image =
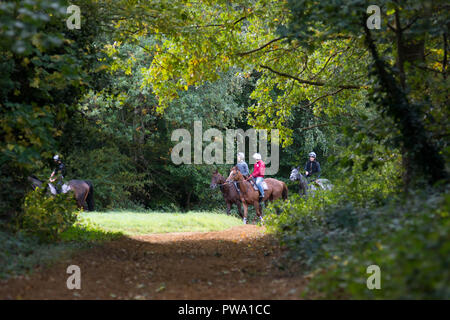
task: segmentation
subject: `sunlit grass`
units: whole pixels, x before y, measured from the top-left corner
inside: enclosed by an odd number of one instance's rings
[[[82,212],[81,217],[88,219],[106,231],[119,232],[130,235],[134,235],[156,233],[181,232],[197,232],[216,231],[230,228],[242,224],[241,220],[235,217],[211,212],[166,213],[158,212],[109,211],[111,212]]]

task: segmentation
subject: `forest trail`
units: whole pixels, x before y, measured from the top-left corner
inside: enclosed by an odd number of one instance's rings
[[[273,238],[265,233],[265,228],[253,225],[245,225],[215,232],[193,232],[154,234],[120,238],[97,247],[76,253],[70,258],[58,262],[47,269],[38,270],[31,275],[0,282],[0,299],[299,299],[306,281],[301,275],[291,271],[281,270],[278,266],[281,249]],[[66,282],[69,276],[66,272],[68,265],[78,265],[81,270],[81,290],[67,290]]]

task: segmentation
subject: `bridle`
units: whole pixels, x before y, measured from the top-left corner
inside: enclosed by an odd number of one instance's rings
[[[294,180],[291,181],[300,181],[302,180],[301,177],[302,176],[300,172],[297,168],[294,168],[291,173],[290,177],[292,177],[293,174],[294,176]],[[294,170],[296,171],[294,174]]]
[[[216,186],[220,186],[219,187],[221,190],[223,186],[229,184],[236,182],[237,183],[241,182],[248,181],[251,179],[251,175],[249,178],[245,179],[241,180],[243,181],[237,180],[225,180],[225,182],[221,183],[215,183]],[[234,177],[234,174],[233,175]]]

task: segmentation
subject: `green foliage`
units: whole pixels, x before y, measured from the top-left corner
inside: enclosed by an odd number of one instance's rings
[[[2,216],[11,217],[20,212],[20,204],[26,192],[26,176],[44,167],[46,162],[58,148],[58,139],[62,134],[71,116],[75,112],[73,104],[80,96],[86,87],[95,83],[90,76],[99,74],[96,70],[98,53],[92,40],[99,30],[99,21],[95,20],[96,5],[86,1],[79,1],[77,5],[83,5],[83,15],[88,22],[84,24],[82,30],[70,31],[65,24],[68,1],[34,0],[25,1],[1,1],[0,6],[0,67],[2,71],[0,75],[0,166],[1,170],[0,181],[2,185],[17,186],[13,192],[2,192],[1,210]]]
[[[61,233],[68,228],[73,225],[77,218],[77,209],[75,200],[72,193],[62,194],[54,196],[49,196],[46,191],[46,188],[39,188],[28,193],[25,199],[22,214],[18,217],[17,226],[18,228],[28,234],[35,235],[42,241],[54,241],[59,239]]]
[[[416,186],[424,180],[429,184],[448,178],[442,151],[447,143],[436,138],[436,133],[445,130],[443,122],[430,120],[435,109],[441,115],[449,113],[443,103],[442,95],[439,89],[442,82],[448,82],[446,67],[446,53],[448,26],[444,21],[448,21],[448,14],[443,1],[404,1],[401,5],[396,1],[382,1],[376,5],[386,10],[388,14],[381,14],[381,28],[377,30],[369,30],[366,25],[368,17],[366,12],[367,2],[363,0],[350,2],[341,0],[331,2],[303,0],[299,1],[289,1],[287,6],[291,11],[293,19],[279,30],[281,35],[298,40],[301,46],[316,53],[325,41],[341,43],[348,39],[354,39],[353,45],[360,48],[366,48],[372,59],[361,60],[366,65],[365,69],[369,70],[366,102],[375,106],[383,117],[389,129],[395,129],[394,146],[402,151],[405,188]],[[377,126],[383,126],[385,122],[381,121]],[[354,61],[355,66],[362,62]],[[360,41],[362,35],[365,42]],[[427,55],[432,52],[432,58]]]
[[[245,112],[244,105],[248,103],[252,79],[244,78],[236,68],[222,75],[220,81],[208,82],[179,93],[179,98],[172,101],[163,115],[154,110],[157,99],[150,89],[139,87],[144,78],[140,69],[152,62],[153,54],[144,48],[155,43],[155,39],[140,37],[137,44],[129,43],[120,46],[116,43],[106,45],[105,49],[113,61],[108,78],[108,85],[100,91],[89,91],[80,102],[81,120],[78,115],[74,119],[79,125],[64,133],[66,161],[69,177],[91,180],[94,184],[97,209],[126,208],[137,208],[142,207],[166,211],[213,208],[224,204],[219,190],[212,191],[208,188],[213,167],[208,165],[174,165],[170,159],[172,149],[175,143],[170,140],[173,130],[181,128],[189,130],[193,138],[193,121],[202,120],[203,131],[213,127],[221,130],[234,127],[245,122]],[[227,174],[228,167],[221,172]]]
[[[127,155],[123,154],[114,146],[106,147],[95,149],[83,155],[81,151],[77,152],[76,150],[68,157],[66,163],[71,176],[92,181],[94,188],[95,205],[99,208],[127,208],[133,205],[131,195],[141,193],[145,194],[144,185],[146,182],[145,177],[145,173],[139,172],[132,166],[133,161]]]
[[[407,1],[400,6],[396,1],[385,0],[378,5],[388,12],[382,15],[382,29],[373,31],[375,50],[367,50],[369,36],[365,34],[367,1],[279,1],[261,0],[257,1],[241,1],[231,4],[221,1],[206,3],[176,1],[172,8],[168,8],[164,1],[142,6],[142,12],[137,12],[132,4],[125,5],[124,15],[142,15],[164,9],[167,17],[173,20],[170,26],[162,26],[159,18],[154,18],[155,25],[140,26],[136,33],[136,21],[116,21],[117,38],[123,40],[127,34],[135,41],[144,35],[151,35],[157,40],[147,47],[154,54],[150,66],[141,69],[143,88],[152,88],[158,100],[157,110],[162,113],[184,90],[212,81],[233,67],[238,66],[246,77],[256,70],[261,72],[251,96],[253,103],[249,107],[248,123],[255,128],[276,128],[281,130],[281,144],[286,147],[293,143],[296,135],[300,134],[308,147],[323,147],[324,151],[338,139],[327,130],[328,143],[324,143],[324,133],[321,128],[329,126],[352,126],[375,109],[380,117],[372,117],[373,125],[393,130],[391,141],[402,154],[406,186],[423,176],[431,183],[446,177],[442,152],[448,143],[442,138],[448,135],[444,118],[448,118],[443,90],[448,81],[445,50],[448,31],[448,15],[442,1]],[[373,52],[379,52],[386,69],[382,76],[379,70],[370,74],[372,62],[381,62]],[[302,121],[292,121],[297,108],[304,113]],[[387,83],[385,74],[392,74],[392,84]],[[394,18],[398,20],[398,28],[391,23]]]
[[[365,188],[361,188],[360,183],[337,186],[333,191],[319,193],[306,199],[297,196],[291,197],[289,201],[276,203],[268,209],[269,216],[266,220],[270,232],[274,232],[289,250],[289,257],[301,264],[302,269],[310,280],[305,295],[309,297],[317,297],[331,299],[345,298],[360,299],[378,298],[385,299],[448,299],[450,295],[449,286],[450,274],[448,270],[450,248],[448,244],[449,218],[449,199],[448,188],[443,191],[431,190],[416,192],[406,199],[396,196],[398,186],[383,183],[383,178],[378,179],[365,175],[358,177],[357,181],[365,181]],[[366,268],[373,264],[378,265],[381,269],[381,290],[369,290],[366,285],[367,277]]]
[[[60,241],[54,242],[44,242],[40,241],[39,237],[27,234],[22,231],[13,233],[9,230],[4,230],[0,227],[0,279],[5,278],[9,278],[18,275],[27,274],[31,272],[37,267],[47,267],[52,263],[70,255],[78,250],[89,248],[99,243],[116,239],[124,235],[119,232],[112,232],[104,230],[101,227],[85,218],[79,216],[75,223],[59,234]]]
[[[325,272],[313,277],[309,286],[311,291],[322,293],[324,298],[333,298],[347,296],[357,299],[450,299],[450,274],[448,266],[450,262],[449,232],[450,228],[450,197],[448,193],[422,192],[403,202],[393,202],[387,206],[378,208],[364,215],[356,213],[360,220],[356,230],[357,234],[355,241],[348,241],[349,237],[344,236],[345,244],[351,248],[351,254],[337,255],[336,260],[326,265]],[[367,277],[366,268],[373,263],[381,267],[381,290],[368,290],[366,286]],[[356,241],[363,241],[360,245]]]

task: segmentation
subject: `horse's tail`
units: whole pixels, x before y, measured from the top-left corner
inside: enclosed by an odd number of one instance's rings
[[[287,186],[283,181],[283,185],[282,196],[283,200],[287,200],[288,198],[288,190]]]
[[[88,194],[86,200],[88,206],[88,210],[90,211],[94,211],[94,189],[93,185],[91,181],[86,181],[87,185],[88,183],[89,189]]]

